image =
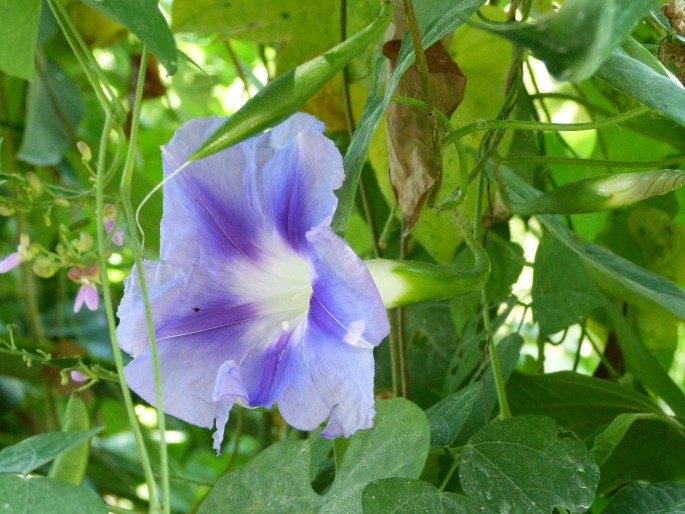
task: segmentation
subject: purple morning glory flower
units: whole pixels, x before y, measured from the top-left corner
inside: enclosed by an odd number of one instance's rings
[[[323,136],[324,125],[312,116],[298,113],[271,130],[207,158],[191,163],[164,186],[160,260],[144,262],[161,367],[164,411],[198,426],[215,427],[214,448],[219,451],[230,408],[236,403],[246,407],[271,406],[275,401],[284,419],[297,429],[312,430],[328,419],[323,435],[333,439],[373,425],[373,349],[389,331],[387,316],[378,291],[365,265],[329,226],[338,201],[333,192],[343,181],[342,158],[333,143]],[[118,311],[120,346],[134,357],[125,369],[129,386],[148,402],[155,404],[152,360],[149,349],[142,296],[135,268],[126,281],[124,297]],[[172,173],[224,120],[215,117],[187,122],[163,149],[165,177]]]

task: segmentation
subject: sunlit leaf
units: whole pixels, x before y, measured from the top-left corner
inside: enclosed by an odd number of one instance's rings
[[[210,155],[239,142],[261,130],[266,129],[278,123],[294,113],[336,73],[375,40],[383,31],[390,20],[391,12],[390,3],[384,3],[379,17],[369,26],[335,47],[288,72],[284,73],[261,90],[230,118],[215,132],[188,158],[190,162]]]
[[[34,70],[34,56],[36,48],[42,1],[38,0],[0,0],[1,21],[0,26],[0,71],[27,80],[32,79]]]
[[[376,80],[370,91],[365,107],[347,152],[344,158],[344,164],[346,175],[344,184],[338,192],[339,204],[331,225],[336,233],[344,233],[351,212],[359,178],[371,139],[397,87],[402,75],[414,61],[414,55],[410,37],[406,33],[399,53],[395,69],[390,79],[386,84],[384,95],[379,96],[377,90],[382,61],[377,62]],[[474,12],[484,4],[484,0],[467,0],[456,3],[443,0],[428,8],[416,12],[422,35],[422,43],[426,48],[459,26]]]
[[[156,0],[81,0],[92,8],[127,27],[142,43],[148,46],[150,50],[158,59],[171,76],[176,72],[177,64],[177,53],[174,38],[164,17],[158,7]]]

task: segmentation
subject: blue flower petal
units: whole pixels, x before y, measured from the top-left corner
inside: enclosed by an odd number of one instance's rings
[[[277,402],[280,413],[289,424],[301,430],[313,430],[328,418],[329,422],[322,436],[332,438],[350,435],[357,430],[371,427],[374,413],[373,382],[374,369],[372,349],[352,346],[342,342],[319,323],[316,316],[310,314],[306,322],[302,323],[293,334],[277,378],[279,389]]]
[[[269,132],[254,137],[236,146],[204,159],[190,163],[164,186],[164,213],[161,230],[161,259],[211,267],[227,257],[244,256],[254,260],[259,260],[261,248],[255,236],[275,230],[296,249],[306,243],[304,235],[309,228],[329,222],[338,201],[332,191],[340,186],[343,178],[342,159],[332,142],[322,135],[323,125],[310,115],[298,114]],[[204,139],[224,122],[215,117],[193,120],[180,128],[170,143],[163,147],[165,176],[169,176]]]
[[[286,420],[298,428],[312,429],[330,417],[324,436],[333,437],[371,426],[373,415],[373,350],[390,328],[380,296],[365,266],[344,241],[328,228],[337,203],[334,191],[343,180],[342,159],[331,141],[322,136],[323,124],[311,116],[298,114],[270,131],[183,168],[164,185],[164,213],[161,230],[161,262],[145,262],[142,267],[147,281],[162,378],[164,411],[199,426],[216,427],[214,446],[218,452],[230,408],[236,403],[249,407],[268,406],[277,401]],[[155,386],[141,291],[135,268],[126,282],[125,294],[118,312],[120,346],[134,357],[125,370],[130,387],[151,404],[155,404]],[[187,122],[163,149],[165,176],[169,177],[223,121],[215,117]]]
[[[379,344],[389,331],[389,324],[386,312],[379,293],[367,268],[345,241],[338,236],[328,227],[318,227],[308,232],[307,236],[315,250],[311,258],[315,273],[312,284],[313,294],[310,306],[310,314],[314,314],[326,331],[349,345],[371,348]]]

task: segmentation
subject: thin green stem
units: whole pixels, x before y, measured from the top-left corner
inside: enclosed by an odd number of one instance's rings
[[[339,473],[347,449],[349,445],[349,440],[343,437],[339,437],[333,440],[333,448],[334,458],[336,469]]]
[[[170,513],[170,502],[168,450],[165,438],[166,428],[163,401],[162,381],[158,353],[146,280],[142,264],[142,251],[136,230],[130,230],[131,243],[144,305],[150,352],[153,364],[153,375],[155,386],[155,403],[158,414],[158,428],[161,436],[159,441],[161,486],[162,492],[162,509],[165,514]],[[133,107],[129,146],[121,181],[120,196],[129,227],[133,227],[135,220],[131,200],[132,179],[138,138],[140,114],[146,69],[148,49],[144,45],[142,55]]]
[[[389,347],[390,357],[393,397],[400,397],[402,393],[401,385],[400,356],[398,333],[398,323],[397,310],[395,310],[390,312],[391,319],[390,320]]]
[[[457,455],[452,455],[453,460],[451,465],[449,469],[441,483],[439,487],[440,492],[444,491],[444,490],[452,476],[456,470],[460,461]]]
[[[96,200],[98,255],[105,308],[113,354],[116,368],[129,422],[137,445],[143,471],[148,486],[150,507],[150,512],[159,512],[159,498],[148,454],[134,410],[132,398],[123,371],[123,363],[117,340],[114,315],[107,272],[106,238],[104,227],[104,189],[107,178],[106,157],[109,138],[112,132],[125,118],[123,108],[110,87],[96,62],[60,3],[54,0],[49,0],[49,4],[54,15],[92,87],[105,114],[105,120],[98,153],[95,194]]]
[[[372,241],[372,247],[373,253],[376,258],[382,257],[382,251],[379,242],[378,230],[371,206],[371,203],[363,174],[360,174],[358,186],[358,190]],[[347,130],[350,138],[351,139],[356,129],[356,123],[354,117],[350,90],[349,67],[345,66],[341,69],[342,81],[342,85],[341,89]],[[340,0],[340,41],[343,42],[347,39],[347,0]]]
[[[650,111],[647,107],[641,106],[632,110],[599,120],[589,122],[577,123],[554,123],[504,119],[484,120],[480,120],[462,127],[447,135],[443,141],[443,145],[447,145],[472,133],[484,130],[490,130],[497,129],[553,131],[576,131],[593,130],[604,127],[619,124]]]
[[[399,364],[400,372],[401,394],[403,398],[410,399],[410,381],[409,366],[408,347],[406,335],[406,312],[404,306],[397,309],[397,322],[398,326],[397,333],[399,353]],[[406,260],[407,256],[407,244],[408,240],[406,236],[401,236],[400,247],[400,260]],[[402,228],[402,234],[404,234],[405,229],[403,221]]]
[[[677,165],[685,162],[685,155],[676,156],[660,160],[638,161],[607,160],[603,159],[589,159],[568,157],[552,156],[503,157],[498,155],[494,155],[493,160],[498,163],[506,166],[523,165],[547,165],[551,164],[581,166],[623,168],[635,168],[658,169],[673,165]]]
[[[244,421],[245,416],[243,407],[238,406],[236,416],[237,416],[236,425],[235,429],[232,434],[233,438],[233,447],[231,451],[231,456],[227,468],[228,470],[232,469],[236,462],[239,455],[240,444],[240,440],[242,436]]]
[[[45,334],[40,315],[35,276],[30,263],[23,263],[20,267],[20,275],[21,291],[26,301],[27,316],[32,335],[38,341],[43,341]],[[2,139],[3,147],[3,152],[6,156],[6,166],[11,175],[17,173],[17,167],[14,136],[11,130],[6,130]],[[5,84],[4,80],[0,80],[0,115],[4,118],[8,118],[7,114],[9,110],[7,102],[7,97],[5,93]],[[14,217],[17,225],[17,230],[19,234],[28,233],[25,213],[18,209],[15,213]]]
[[[511,417],[511,413],[505,391],[505,384],[498,355],[496,350],[494,338],[494,333],[491,322],[486,287],[485,283],[481,289],[481,294],[482,314],[484,326],[487,336],[487,345],[493,372],[493,376],[495,383],[500,411],[500,418],[505,419]],[[482,237],[483,230],[481,221],[482,215],[485,180],[485,173],[481,173],[479,177],[476,200],[473,233],[479,241]]]
[[[127,385],[123,369],[123,362],[116,332],[116,325],[107,270],[106,236],[104,226],[104,174],[108,137],[113,129],[114,123],[112,116],[107,112],[102,134],[98,156],[96,183],[96,206],[98,255],[104,303],[113,355],[120,386],[128,418],[137,446],[146,482],[148,486],[150,510],[151,513],[159,512],[159,498],[150,461],[139,424],[135,413],[131,394]]]

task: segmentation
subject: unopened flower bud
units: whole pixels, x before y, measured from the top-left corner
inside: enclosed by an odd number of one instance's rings
[[[92,159],[92,153],[90,147],[83,141],[78,141],[76,145],[79,152],[80,152],[83,163],[89,163]]]
[[[42,278],[50,278],[59,270],[59,266],[50,258],[46,256],[42,255],[35,258],[32,266],[34,273],[38,276]]]
[[[57,197],[53,199],[54,206],[55,205],[61,207],[68,208],[71,206],[70,202],[63,198]]]
[[[9,207],[7,204],[0,203],[0,216],[7,216],[5,217],[12,216],[14,213],[14,209]]]
[[[87,252],[92,249],[93,245],[93,239],[91,235],[85,232],[81,232],[78,240],[74,246],[81,252],[83,253]]]
[[[42,182],[37,175],[33,172],[27,172],[25,176],[27,183],[36,196],[41,196],[44,192],[44,186]]]
[[[652,197],[665,194],[685,185],[685,172],[678,170],[657,170],[647,172],[600,175],[568,183],[525,202],[510,200],[508,206],[514,214],[527,215],[547,213],[566,214],[579,214],[619,208]]]

